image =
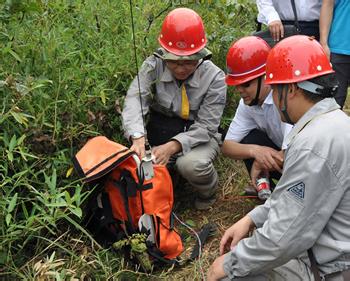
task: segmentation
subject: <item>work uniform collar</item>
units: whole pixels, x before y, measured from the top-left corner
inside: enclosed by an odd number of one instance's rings
[[[287,147],[293,140],[300,131],[311,121],[317,117],[326,113],[340,108],[340,107],[337,103],[334,98],[325,98],[314,105],[302,116],[294,126],[288,135],[284,139],[282,147]]]
[[[201,64],[189,78],[185,80],[185,84],[190,86],[191,87],[195,88],[199,88],[200,83],[200,79],[199,68],[203,66]],[[164,71],[160,79],[161,82],[172,82],[176,80],[173,76],[170,70],[164,64]]]
[[[266,97],[262,105],[263,108],[265,105],[269,105],[273,104],[273,100],[272,89]]]
[[[256,108],[257,111],[258,109],[258,111],[265,108],[267,106],[273,105],[274,104],[273,102],[272,89],[266,97],[261,106],[259,105],[252,106],[252,108]]]

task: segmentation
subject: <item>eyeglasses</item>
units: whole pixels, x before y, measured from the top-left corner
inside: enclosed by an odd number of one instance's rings
[[[198,62],[197,60],[187,60],[189,61],[181,60],[177,61],[173,60],[167,60],[166,63],[168,67],[174,69],[178,67],[183,67],[187,69],[191,69],[197,66]]]

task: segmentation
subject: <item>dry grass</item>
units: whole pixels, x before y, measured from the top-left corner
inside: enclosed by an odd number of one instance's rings
[[[193,200],[193,194],[191,190],[179,191],[184,194],[178,200],[182,199],[188,203],[176,213],[185,221],[195,222],[194,228],[198,231],[201,226],[209,222],[214,222],[217,226],[217,231],[213,236],[209,238],[204,247],[200,260],[186,265],[178,269],[174,269],[170,274],[163,278],[166,280],[202,280],[201,274],[205,274],[210,265],[219,254],[219,244],[222,236],[226,229],[252,209],[257,202],[255,199],[248,199],[240,196],[244,187],[248,182],[249,178],[244,165],[242,161],[234,161],[220,156],[216,163],[217,169],[219,172],[219,188],[217,201],[209,211],[198,211],[193,209],[190,205]],[[194,242],[187,243],[189,248]]]

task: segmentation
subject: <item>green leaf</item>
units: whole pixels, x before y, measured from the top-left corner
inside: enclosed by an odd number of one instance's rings
[[[81,208],[69,208],[70,211],[75,215],[80,218],[82,217],[82,212]]]
[[[18,54],[11,49],[8,50],[8,51],[17,61],[22,62],[22,61]]]
[[[21,204],[23,213],[26,219],[27,220],[28,220],[29,214],[24,202],[22,200]]]
[[[60,200],[62,201],[58,202],[46,204],[47,207],[68,207],[67,201],[66,203],[64,200]]]
[[[103,104],[106,105],[106,96],[104,91],[102,91],[104,90],[100,91],[100,97]]]
[[[9,212],[9,214],[7,214],[5,219],[7,226],[9,226],[12,218],[12,216]]]
[[[21,145],[23,141],[26,137],[26,135],[24,134],[18,139],[17,144],[17,145]]]
[[[72,200],[70,194],[66,191],[64,192],[66,203],[67,201],[68,205],[72,205]]]
[[[25,126],[28,122],[28,119],[26,118],[24,114],[12,111],[10,112],[13,117],[14,117],[17,122],[21,124],[25,124]]]
[[[12,198],[9,204],[7,209],[8,213],[11,213],[14,209],[16,205],[17,201],[18,193],[15,193],[15,194]]]
[[[186,220],[185,223],[191,227],[195,227],[196,225],[194,221],[190,219]]]
[[[14,149],[17,143],[17,140],[16,135],[13,135],[9,144],[9,150],[11,153]]]
[[[54,250],[49,259],[50,264],[51,263],[52,263],[55,257],[55,252]]]
[[[22,147],[20,147],[19,150],[19,152],[24,161],[26,161],[27,163],[27,159],[24,152],[23,151]]]
[[[57,176],[56,169],[53,169],[53,171],[51,177],[47,176],[45,172],[45,182],[48,186],[51,193],[52,194],[56,194],[56,186]]]
[[[13,153],[8,151],[7,156],[10,162],[13,162],[14,156],[13,158]]]

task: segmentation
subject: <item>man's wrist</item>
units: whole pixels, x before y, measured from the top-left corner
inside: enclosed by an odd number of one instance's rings
[[[255,159],[256,157],[255,158],[256,145],[249,145],[249,151],[248,149],[249,158],[251,158]]]
[[[175,154],[181,151],[181,144],[176,140],[173,139],[171,140],[166,144],[168,145],[171,152],[171,155]]]
[[[141,138],[144,137],[144,133],[139,132],[135,132],[131,134],[130,137],[131,140],[136,140]]]

